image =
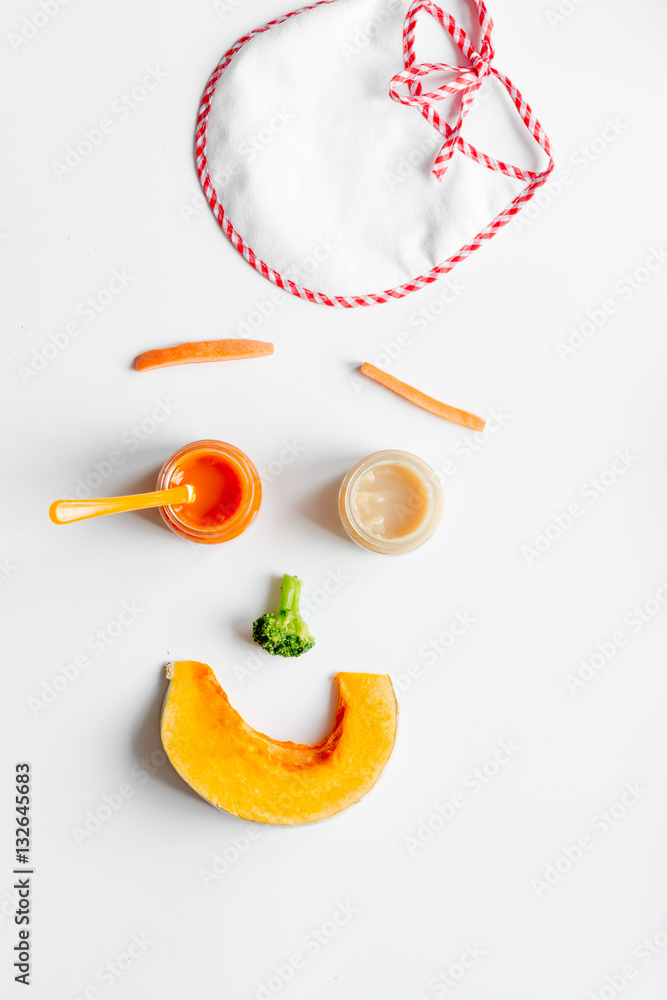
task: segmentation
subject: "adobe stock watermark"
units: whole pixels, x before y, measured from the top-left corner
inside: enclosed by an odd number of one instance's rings
[[[9,920],[12,926],[14,926],[13,918],[15,914],[19,901],[19,896],[18,891],[14,885],[5,889],[0,900],[0,928]]]
[[[623,628],[618,628],[609,636],[596,642],[593,652],[579,658],[576,671],[565,674],[565,682],[571,694],[575,695],[603,671],[620,650],[624,648],[632,637],[640,632],[660,614],[667,605],[667,580],[661,578],[654,594],[640,604],[636,604],[624,616],[622,622]]]
[[[383,177],[384,181],[390,191],[401,185],[416,171],[423,171],[429,162],[433,160],[433,139],[429,137],[416,143],[393,164],[393,169],[383,171]]]
[[[531,567],[536,561],[540,559],[585,515],[587,511],[606,495],[638,460],[638,456],[625,449],[618,448],[611,463],[599,473],[586,481],[580,488],[577,495],[582,499],[572,499],[564,509],[552,515],[547,524],[542,528],[535,530],[531,544],[522,544],[520,550],[527,566]]]
[[[392,674],[392,681],[399,692],[404,693],[408,691],[416,681],[423,677],[425,667],[432,667],[444,656],[445,656],[468,630],[477,623],[477,618],[472,616],[468,610],[461,612],[457,611],[452,618],[439,634],[420,646],[417,655],[419,662],[412,662],[406,667],[405,671],[397,674]]]
[[[212,6],[219,19],[223,20],[228,14],[232,13],[242,5],[246,0],[213,0]]]
[[[412,312],[408,318],[406,327],[393,337],[381,342],[378,350],[371,358],[371,363],[381,369],[387,370],[410,348],[415,344],[415,334],[422,334],[446,312],[447,306],[452,304],[466,291],[466,287],[457,276],[447,275],[437,283],[438,292],[428,302]],[[363,392],[371,382],[357,372],[352,372],[350,377],[356,394]]]
[[[7,35],[8,41],[14,52],[18,53],[36,37],[60,12],[63,6],[68,4],[71,0],[41,0],[30,14],[22,17],[20,24],[15,31],[10,31]]]
[[[179,203],[178,208],[179,214],[187,226],[193,219],[199,217],[206,208],[208,203],[200,188],[191,197],[189,201]]]
[[[584,319],[569,326],[567,339],[556,342],[555,349],[561,361],[566,362],[591,340],[625,304],[637,294],[667,262],[667,251],[662,245],[658,247],[651,247],[643,262],[630,271],[626,271],[622,277],[615,282],[612,288],[613,294],[608,295],[598,306],[586,310]]]
[[[17,366],[17,372],[23,383],[27,384],[42,372],[82,334],[124,291],[135,278],[125,267],[118,269],[114,269],[110,277],[103,287],[79,302],[74,310],[74,318],[67,322],[59,329],[49,334],[48,340],[39,348],[32,348],[30,360]]]
[[[575,183],[578,178],[597,162],[630,126],[616,115],[606,118],[599,133],[586,143],[577,147],[569,156],[570,167],[564,167],[555,170],[547,181],[515,217],[513,225],[518,233],[530,226],[535,221]]]
[[[429,136],[412,144],[407,151],[402,154],[392,163],[391,168],[383,171],[383,178],[385,183],[390,191],[401,185],[416,172],[426,173],[430,172],[436,157],[437,147],[435,149],[433,137]],[[482,105],[492,96],[490,91],[482,87],[475,96],[475,105]]]
[[[0,585],[6,583],[16,571],[17,567],[8,556],[0,559]]]
[[[503,739],[498,741],[496,748],[480,765],[473,768],[465,774],[458,789],[448,797],[435,804],[433,811],[419,822],[413,833],[404,837],[404,845],[409,855],[413,856],[420,851],[451,823],[454,818],[485,788],[500,774],[507,765],[521,753],[521,748],[513,739]]]
[[[124,949],[97,969],[95,975],[95,982],[89,985],[75,995],[71,994],[65,1000],[100,1000],[106,993],[101,993],[100,986],[104,986],[105,990],[109,990],[134,967],[155,943],[146,932],[132,934]]]
[[[295,438],[283,440],[280,448],[275,457],[268,462],[266,466],[258,469],[259,476],[264,486],[271,485],[284,474],[285,470],[295,463],[307,450],[305,446],[298,443]]]
[[[346,62],[350,62],[365,51],[372,41],[391,20],[394,12],[401,8],[401,0],[385,0],[384,4],[379,7],[378,12],[364,22],[358,25],[354,33],[350,38],[339,43],[339,48]]]
[[[622,793],[606,807],[596,812],[589,822],[587,832],[582,833],[574,842],[563,845],[557,857],[545,865],[540,877],[531,877],[530,884],[538,899],[549,892],[599,843],[620,823],[649,792],[639,781],[626,782]]]
[[[301,595],[300,604],[301,615],[307,620],[330,601],[332,597],[338,594],[352,578],[338,567],[336,570],[329,569],[325,577],[318,587]]]
[[[197,874],[203,887],[207,890],[225,874],[244,856],[261,837],[262,833],[259,825],[250,823],[244,827],[244,832],[238,835],[228,837],[226,845],[213,854],[206,867],[202,866],[197,869]]]
[[[510,419],[511,415],[504,410],[502,406],[498,406],[491,409],[486,417],[486,424],[483,431],[470,433],[457,441],[454,445],[452,451],[454,457],[444,460],[434,471],[444,486],[445,481],[454,476],[476,455],[486,448],[487,444]]]
[[[475,942],[471,944],[466,944],[456,959],[445,968],[440,970],[428,980],[427,989],[431,996],[421,995],[417,1000],[432,1000],[432,996],[445,997],[467,976],[469,972],[477,966],[483,957],[487,954],[487,950]]]
[[[217,187],[222,187],[229,183],[244,166],[261,154],[287,126],[298,119],[296,114],[284,107],[274,109],[271,116],[257,132],[249,135],[237,146],[240,157],[217,175]],[[178,210],[183,221],[188,225],[206,209],[208,202],[200,189],[194,193],[189,201],[179,203]]]
[[[117,469],[124,465],[129,454],[134,453],[144,443],[179,409],[179,405],[172,402],[169,397],[157,397],[154,401],[151,410],[140,420],[123,431],[119,438],[117,447],[108,451],[104,457],[93,462],[89,470],[76,479],[72,493],[63,496],[63,499],[87,499],[108,480],[113,477]]]
[[[251,338],[264,323],[273,316],[279,306],[287,300],[288,293],[275,286],[265,298],[253,300],[252,307],[245,316],[239,318],[235,327],[235,336],[241,338]],[[309,254],[300,261],[299,269],[304,271],[309,275],[315,274],[322,263],[328,259],[340,246],[340,242],[332,237],[318,239]]]
[[[93,126],[84,129],[80,137],[66,147],[61,160],[52,160],[51,165],[52,171],[59,182],[70,175],[102,145],[110,135],[115,132],[119,124],[127,120],[168,77],[168,73],[155,66],[147,66],[140,82],[123,92],[111,103],[109,113],[97,121]]]
[[[219,188],[227,185],[242,168],[247,163],[252,161],[259,155],[292,123],[298,119],[297,115],[285,107],[271,109],[271,115],[261,127],[255,132],[246,136],[236,147],[239,155],[226,169],[220,171],[216,176],[216,183]]]
[[[318,587],[307,593],[301,595],[300,604],[300,610],[304,620],[310,623],[317,611],[327,604],[331,598],[338,594],[352,578],[338,568],[334,570],[330,569]],[[232,669],[237,680],[242,684],[257,673],[264,666],[273,660],[272,656],[258,647],[256,652],[249,653],[244,662],[233,664]]]
[[[667,925],[662,925],[649,936],[643,938],[634,948],[632,952],[632,961],[625,962],[616,972],[605,976],[604,984],[589,992],[587,1000],[615,1000],[633,980],[637,979],[641,972],[657,958],[663,956],[667,947]]]
[[[133,601],[123,601],[116,615],[102,627],[90,632],[84,642],[84,650],[80,651],[67,663],[60,666],[48,681],[43,681],[37,695],[29,696],[26,703],[36,718],[62,696],[94,662],[94,658],[103,655],[144,613],[144,609]]]
[[[280,133],[284,132],[287,126],[297,120],[297,115],[288,109],[283,107],[273,109],[271,117],[267,121],[257,132],[250,135],[239,145],[239,152],[248,161],[254,160],[267,146],[271,144]]]
[[[336,938],[342,929],[346,927],[360,911],[358,906],[349,899],[344,902],[338,901],[336,908],[329,918],[320,925],[313,927],[302,937],[298,947],[288,958],[274,965],[268,977],[263,980],[257,980],[251,992],[246,993],[241,1000],[269,1000],[281,992],[294,978],[297,973],[305,968],[310,958],[316,956]]]
[[[133,766],[127,779],[110,792],[105,792],[98,803],[92,808],[87,810],[80,824],[71,826],[70,832],[76,844],[81,846],[88,841],[114,817],[127,801],[134,797],[138,789],[147,783],[150,779],[167,761],[166,754],[161,750],[156,750],[148,757],[142,758]]]
[[[550,27],[555,29],[565,22],[582,6],[588,1],[586,0],[560,0],[559,4],[554,8],[549,9],[545,13],[546,20]]]

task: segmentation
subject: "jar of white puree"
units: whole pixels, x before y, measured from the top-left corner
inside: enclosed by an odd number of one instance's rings
[[[399,554],[411,551],[420,546],[433,535],[441,519],[443,507],[443,496],[441,484],[431,467],[420,458],[408,452],[396,450],[386,450],[373,453],[360,461],[348,472],[341,486],[339,496],[339,510],[342,523],[349,536],[360,545],[372,551],[387,554]]]

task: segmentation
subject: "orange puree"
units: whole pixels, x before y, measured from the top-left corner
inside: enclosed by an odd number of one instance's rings
[[[172,508],[180,520],[191,527],[209,529],[218,527],[233,517],[244,503],[244,487],[237,467],[221,455],[209,452],[200,451],[185,455],[179,460],[170,478],[170,485],[188,484],[194,488],[194,501]]]
[[[257,515],[261,502],[262,490],[259,474],[250,459],[239,449],[228,443],[207,439],[194,442],[179,449],[164,465],[159,473],[157,490],[186,484],[193,488],[194,499],[187,504],[160,507],[161,516],[170,529],[188,540],[207,544],[220,543],[236,538],[248,528]]]

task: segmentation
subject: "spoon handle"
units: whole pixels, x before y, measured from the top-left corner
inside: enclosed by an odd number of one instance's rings
[[[182,485],[161,491],[93,500],[76,501],[64,500],[56,501],[50,506],[49,515],[52,521],[58,525],[103,515],[167,505],[177,505],[192,502],[194,495],[193,487],[189,485]]]

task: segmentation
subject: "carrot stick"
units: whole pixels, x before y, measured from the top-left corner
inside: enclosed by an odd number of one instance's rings
[[[362,374],[414,404],[438,416],[477,431],[483,431],[485,426],[485,420],[468,412],[448,405],[435,399],[368,363],[364,363],[359,370]]]
[[[184,343],[173,347],[148,351],[137,356],[135,363],[137,371],[144,371],[176,365],[237,359],[245,359],[266,356],[274,353],[273,343],[238,338]]]

